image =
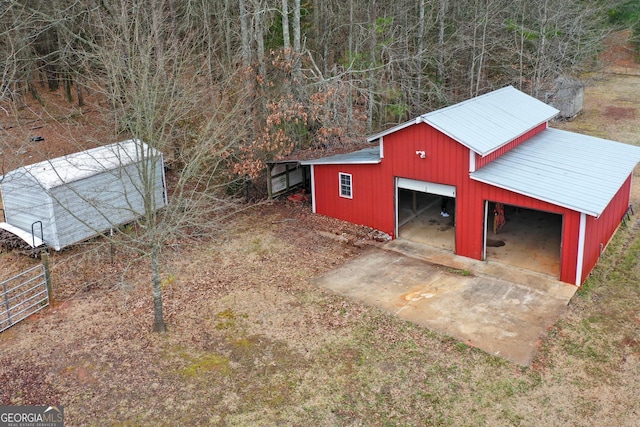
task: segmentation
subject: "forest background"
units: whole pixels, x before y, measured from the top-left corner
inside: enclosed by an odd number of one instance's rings
[[[297,0],[28,0],[5,0],[0,3],[0,49],[2,81],[0,101],[14,100],[9,108],[23,106],[19,99],[29,96],[41,100],[40,92],[63,89],[68,102],[82,106],[89,95],[98,95],[103,117],[113,136],[134,135],[153,144],[179,165],[182,147],[218,137],[216,160],[225,165],[217,170],[232,179],[256,176],[263,171],[264,162],[286,156],[297,150],[312,148],[329,149],[361,142],[366,135],[427,112],[508,85],[546,101],[558,78],[574,77],[599,66],[597,59],[604,38],[613,29],[638,25],[639,1],[565,0],[461,0],[337,1]],[[205,122],[215,116],[216,132]]]

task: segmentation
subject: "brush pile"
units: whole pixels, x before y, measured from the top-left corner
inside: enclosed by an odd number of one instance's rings
[[[29,251],[32,249],[30,245],[20,238],[13,234],[5,230],[0,229],[0,252],[7,252],[15,250],[24,251]]]

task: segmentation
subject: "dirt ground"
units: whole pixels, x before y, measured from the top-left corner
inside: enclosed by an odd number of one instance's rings
[[[311,214],[309,206],[280,199],[240,214],[224,233],[205,241],[179,241],[165,252],[163,289],[169,333],[161,336],[150,331],[153,318],[147,264],[133,262],[129,254],[92,242],[50,256],[56,302],[48,309],[0,334],[0,405],[63,404],[67,426],[102,425],[231,425],[510,425],[635,426],[640,416],[640,271],[637,260],[640,253],[639,214],[619,232],[585,286],[570,303],[568,313],[549,332],[531,366],[523,368],[378,310],[311,285],[312,279],[358,256],[371,241],[368,229]],[[603,72],[589,76],[584,112],[572,121],[553,125],[640,146],[638,103],[640,77]],[[5,166],[65,152],[53,142],[68,135],[74,149],[101,137],[86,132],[95,116],[74,106],[68,112],[51,115],[21,110],[20,126],[14,127],[2,117]],[[1,253],[0,278],[38,261],[15,253]],[[640,211],[640,184],[634,180],[633,201]],[[36,131],[46,138],[38,147],[30,139]]]

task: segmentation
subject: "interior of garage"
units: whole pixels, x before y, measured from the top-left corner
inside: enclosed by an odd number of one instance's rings
[[[504,210],[505,223],[495,235],[493,231],[493,213],[494,203],[489,202],[486,229],[486,259],[507,264],[556,277],[560,276],[560,266],[562,223],[562,215],[505,205]],[[398,189],[398,237],[404,239],[450,251],[455,253],[455,199],[448,199],[447,209],[450,216],[445,218],[440,215],[442,196],[404,189]]]
[[[449,217],[441,217],[441,211],[443,196],[405,189],[398,189],[398,237],[419,243],[425,244],[454,252],[455,248],[455,199],[447,198],[447,211]]]
[[[487,223],[487,233],[486,258],[557,277],[560,275],[561,240],[562,232],[562,216],[558,214],[512,206],[504,204],[504,211],[505,223],[495,235],[493,231],[494,216],[493,211],[494,203],[489,203]]]

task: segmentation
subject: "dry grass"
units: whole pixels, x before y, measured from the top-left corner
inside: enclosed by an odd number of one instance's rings
[[[84,261],[98,269],[109,266],[108,258],[63,254],[53,257],[58,270],[64,259],[69,280],[78,268],[74,281],[56,284],[68,296],[50,310],[0,334],[2,392],[0,398],[3,404],[58,403],[65,406],[68,425],[450,425],[635,425],[640,405],[639,297],[636,258],[640,245],[635,233],[638,222],[618,234],[584,291],[572,303],[568,314],[552,329],[532,367],[522,368],[362,304],[329,293],[310,285],[311,278],[357,255],[359,249],[326,237],[319,230],[361,235],[365,230],[335,221],[309,216],[308,210],[288,204],[276,204],[239,220],[233,231],[216,245],[178,247],[167,257],[164,292],[170,331],[166,336],[151,334],[151,301],[142,270],[128,282],[115,276],[89,288],[79,278],[86,274]]]
[[[164,285],[166,313],[170,331],[166,336],[152,334],[151,295],[144,264],[133,264],[125,278],[115,272],[123,265],[129,265],[126,253],[117,253],[112,265],[107,248],[88,246],[51,256],[58,304],[0,335],[0,404],[63,404],[68,425],[169,425],[358,425],[511,426],[515,425],[632,426],[638,423],[640,407],[640,244],[638,215],[617,234],[594,273],[569,306],[568,314],[551,329],[531,367],[523,368],[364,305],[312,286],[312,278],[358,255],[358,247],[326,237],[328,232],[362,238],[366,229],[309,214],[309,208],[285,202],[270,204],[237,219],[226,235],[213,242],[176,245],[166,255]],[[588,89],[584,115],[558,126],[639,145],[639,113],[613,119],[602,114],[609,108],[636,108],[632,98],[639,90],[640,77],[604,76]],[[3,253],[0,257],[3,270],[33,261]],[[639,191],[634,190],[634,202],[640,211]]]

